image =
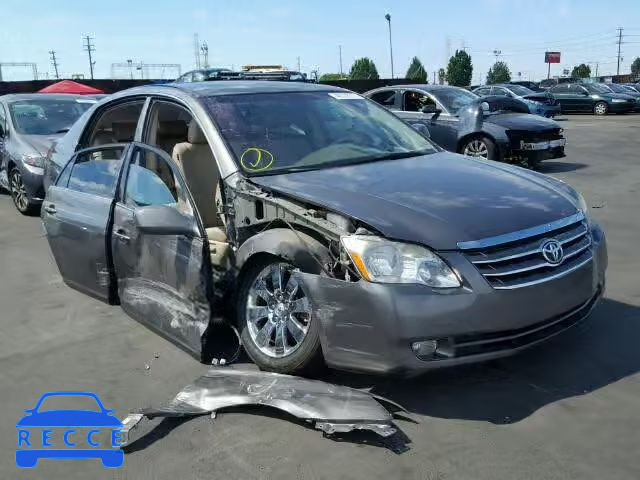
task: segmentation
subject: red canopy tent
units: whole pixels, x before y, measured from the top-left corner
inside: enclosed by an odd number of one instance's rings
[[[85,95],[104,94],[102,90],[73,81],[69,80],[63,80],[41,89],[38,93],[55,93]]]

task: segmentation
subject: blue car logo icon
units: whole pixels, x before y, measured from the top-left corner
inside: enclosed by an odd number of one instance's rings
[[[114,410],[106,409],[95,393],[78,391],[57,391],[43,394],[34,408],[25,410],[26,415],[17,422],[18,432],[18,447],[15,452],[15,461],[17,466],[23,468],[33,468],[41,458],[65,459],[99,458],[105,468],[117,468],[123,466],[124,454],[120,447],[120,430],[122,423],[114,414]],[[97,410],[63,409],[40,411],[42,403],[47,397],[92,397],[99,408]],[[109,439],[108,445],[101,445],[98,438],[107,435]],[[75,448],[78,443],[85,443],[90,448]],[[77,429],[87,429],[86,434],[80,433]],[[54,445],[62,442],[66,448],[54,448],[63,445]],[[63,433],[54,437],[54,428],[57,433]]]

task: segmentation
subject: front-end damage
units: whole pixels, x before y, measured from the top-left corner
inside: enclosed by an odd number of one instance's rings
[[[214,414],[226,408],[244,406],[265,406],[277,409],[309,423],[326,434],[341,433],[357,430],[367,430],[387,438],[396,432],[391,415],[371,394],[351,388],[298,377],[243,369],[223,368],[214,368],[183,389],[168,403],[157,408],[146,408],[132,413],[124,419],[121,431],[121,446],[126,447],[135,441],[134,433],[144,418],[151,419],[159,417],[187,417]]]

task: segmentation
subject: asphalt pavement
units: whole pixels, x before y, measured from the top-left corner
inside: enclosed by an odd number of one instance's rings
[[[42,233],[39,218],[19,216],[7,194],[0,197],[0,478],[96,479],[359,479],[472,480],[563,479],[639,479],[640,470],[640,258],[640,115],[604,117],[573,116],[561,121],[568,141],[567,158],[543,163],[542,171],[570,183],[584,193],[593,218],[602,224],[607,234],[610,259],[606,297],[585,324],[518,356],[482,365],[439,371],[406,381],[329,372],[328,380],[358,387],[368,387],[406,406],[413,418],[396,421],[401,433],[396,442],[381,442],[373,435],[354,433],[331,439],[275,410],[237,408],[216,417],[154,421],[156,428],[130,447],[120,470],[105,469],[98,460],[41,460],[34,469],[18,469],[13,461],[18,437],[16,423],[26,408],[32,408],[43,392],[58,390],[83,390],[95,392],[122,419],[131,409],[158,404],[168,400],[208,368],[125,315],[118,307],[111,307],[68,288],[62,283]],[[399,454],[403,442],[408,449]]]

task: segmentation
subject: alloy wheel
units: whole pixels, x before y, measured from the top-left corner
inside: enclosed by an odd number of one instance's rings
[[[18,209],[22,212],[27,210],[29,206],[29,201],[28,196],[20,172],[17,170],[13,170],[11,174],[10,185],[10,189],[11,193],[14,203]]]
[[[302,286],[292,275],[292,266],[282,263],[274,263],[264,268],[257,276],[249,289],[246,308],[246,319],[249,336],[257,348],[266,355],[273,358],[281,358],[289,355],[298,349],[307,336],[312,316],[312,307]]]
[[[463,154],[469,156],[473,156],[477,157],[488,158],[488,148],[486,144],[482,140],[478,139],[474,139],[467,143],[463,151]]]
[[[607,112],[607,108],[606,104],[602,103],[598,103],[595,107],[595,113],[598,115],[605,115]]]

